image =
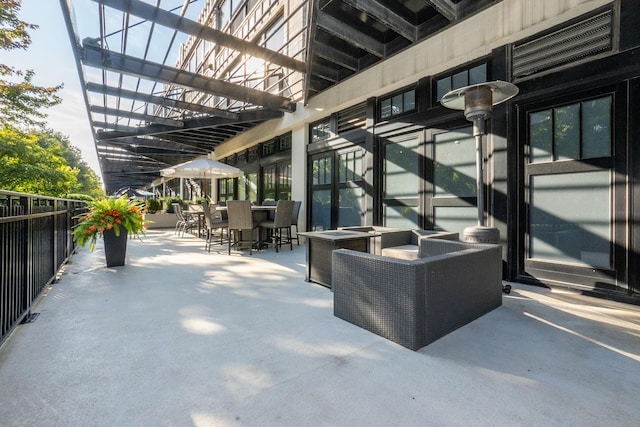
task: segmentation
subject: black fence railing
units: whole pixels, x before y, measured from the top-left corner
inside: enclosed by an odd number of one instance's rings
[[[75,248],[71,232],[75,214],[86,205],[83,201],[63,199],[4,191],[0,190],[0,346],[16,326],[29,317],[31,308],[47,285],[54,281],[59,270],[72,254]]]

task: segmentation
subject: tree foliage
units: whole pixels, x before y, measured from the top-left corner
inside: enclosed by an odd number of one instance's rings
[[[63,86],[41,87],[33,84],[34,71],[30,70],[22,71],[8,65],[0,63],[0,188],[7,190],[60,197],[76,193],[99,197],[104,196],[100,181],[96,174],[82,159],[80,151],[70,143],[67,137],[47,129],[45,124],[46,114],[40,110],[58,104],[61,100],[56,94]],[[0,50],[27,49],[32,41],[28,32],[38,27],[20,20],[17,15],[21,5],[21,0],[0,0]]]
[[[13,127],[26,126],[44,126],[45,113],[41,109],[53,106],[61,102],[61,98],[56,93],[62,88],[62,84],[52,87],[46,87],[38,86],[33,83],[33,78],[35,74],[33,70],[18,70],[6,64],[0,63],[0,125]],[[38,27],[20,20],[17,15],[21,5],[20,0],[0,0],[0,50],[27,49],[31,42],[28,31]]]
[[[30,133],[24,133],[8,127],[0,128],[0,188],[7,190],[60,197],[75,193],[86,194],[95,197],[100,197],[104,195],[99,179],[90,167],[82,160],[79,150],[70,144],[69,139],[58,133],[49,130]]]

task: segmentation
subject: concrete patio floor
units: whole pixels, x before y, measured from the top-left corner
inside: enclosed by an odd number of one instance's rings
[[[415,353],[333,316],[331,290],[304,281],[305,247],[230,256],[219,246],[206,254],[203,242],[193,236],[175,237],[172,231],[152,230],[143,241],[129,241],[126,267],[106,268],[101,243],[93,254],[82,248],[57,283],[50,288],[33,311],[41,313],[34,323],[19,326],[0,351],[0,426],[584,426],[637,426],[640,414],[640,307],[535,287],[516,285],[501,307]]]

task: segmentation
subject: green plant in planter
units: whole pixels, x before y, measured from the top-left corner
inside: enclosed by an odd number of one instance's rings
[[[156,213],[161,210],[162,210],[162,203],[160,200],[156,199],[148,199],[146,202],[146,210],[147,212],[152,214]]]
[[[174,213],[173,207],[172,203],[179,203],[180,205],[183,209],[185,208],[185,204],[183,200],[179,198],[175,198],[169,197],[164,200],[164,201],[166,208],[166,212],[169,213]]]
[[[73,228],[73,236],[74,240],[78,245],[83,246],[89,241],[91,251],[93,251],[98,237],[102,237],[105,230],[113,230],[117,237],[122,231],[127,232],[130,236],[134,236],[140,238],[140,235],[145,235],[145,226],[146,222],[143,218],[143,211],[144,201],[140,200],[127,201],[126,194],[119,198],[107,198],[97,199],[87,202],[88,212],[77,215],[74,218],[78,220],[78,224]]]

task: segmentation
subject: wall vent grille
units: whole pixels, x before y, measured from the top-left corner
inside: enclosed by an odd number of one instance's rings
[[[337,113],[337,130],[339,134],[355,129],[364,129],[366,126],[366,102],[352,107]]]
[[[601,53],[612,50],[612,33],[613,11],[609,9],[594,16],[585,19],[544,36],[513,47],[513,76],[514,80],[570,64]]]

